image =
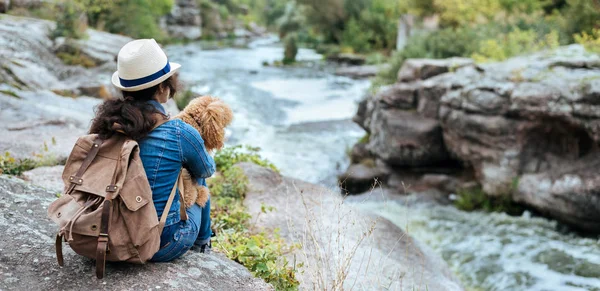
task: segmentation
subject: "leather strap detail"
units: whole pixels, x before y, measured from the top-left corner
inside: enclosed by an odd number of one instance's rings
[[[162,232],[164,228],[168,214],[174,199],[179,182],[179,181],[183,179],[182,176],[182,171],[180,170],[177,180],[174,184],[168,200],[166,204],[160,219],[159,224],[159,234],[162,234]]]
[[[178,180],[178,186],[180,193],[179,199],[180,201],[180,219],[184,221],[187,221],[188,219],[186,209],[186,204],[184,200],[184,180],[181,176]]]
[[[108,251],[108,245],[109,239],[108,232],[109,230],[110,216],[112,208],[112,204],[111,200],[106,199],[103,203],[102,215],[101,220],[100,233],[98,237],[98,241],[96,255],[96,275],[98,279],[102,279],[104,277],[105,271],[106,255]]]
[[[81,185],[83,182],[82,176],[87,169],[90,165],[98,153],[101,146],[104,140],[97,138],[93,143],[91,148],[75,175],[69,177],[70,183],[71,183],[67,191],[67,194],[71,193],[76,185]]]
[[[57,261],[59,266],[64,266],[63,252],[62,249],[63,236],[59,233],[57,233],[56,238],[55,245]]]

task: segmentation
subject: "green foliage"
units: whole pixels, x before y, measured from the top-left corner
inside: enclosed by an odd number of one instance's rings
[[[475,188],[460,189],[457,193],[458,198],[454,201],[454,205],[459,209],[466,211],[471,211],[482,210],[488,212],[504,212],[511,215],[521,215],[525,211],[523,207],[517,204],[512,201],[510,193],[498,196],[489,196],[483,191],[481,187],[473,187]],[[516,179],[516,185],[514,180],[513,183],[513,189],[515,189],[518,183]]]
[[[538,51],[544,49],[551,49],[559,46],[558,36],[558,32],[552,32],[546,35],[542,39],[538,38],[536,32],[531,30],[523,31],[517,28],[513,31],[495,38],[481,41],[478,52],[474,53],[472,56],[477,62],[494,61],[500,61],[516,55],[521,54]]]
[[[233,166],[240,162],[251,162],[274,169],[276,169],[272,164],[259,156],[257,148],[237,146],[226,148],[217,152],[215,156],[215,160],[219,174],[207,181],[211,192],[213,207],[213,224],[217,230],[217,243],[214,247],[231,259],[245,266],[256,276],[262,278],[267,282],[272,284],[277,290],[297,290],[299,283],[296,278],[296,266],[290,266],[284,255],[292,249],[279,236],[276,231],[272,236],[262,232],[252,234],[250,221],[251,217],[243,205],[243,200],[248,188],[248,179],[240,168]],[[269,211],[273,208],[264,205],[260,207],[262,212]]]
[[[4,155],[0,155],[0,174],[13,175],[18,176],[22,174],[23,172],[28,171],[36,167],[36,161],[32,159],[18,159],[14,157],[7,151]]]
[[[260,166],[269,168],[275,171],[275,172],[279,172],[275,165],[267,160],[262,158],[259,154],[260,148],[248,146],[236,145],[238,146],[226,147],[216,153],[214,158],[217,166],[217,170],[221,172],[231,168],[234,165],[241,162],[250,162],[256,164]]]
[[[24,172],[28,171],[37,167],[48,166],[53,166],[63,164],[64,161],[58,159],[55,155],[48,153],[48,145],[45,141],[39,153],[33,153],[33,158],[16,158],[12,156],[9,152],[5,152],[5,154],[0,156],[0,174],[12,175],[19,176]],[[51,141],[51,145],[56,145],[56,141],[54,136]]]
[[[298,51],[297,39],[297,35],[294,33],[290,33],[285,37],[284,42],[285,46],[284,51],[284,57],[282,61],[284,65],[287,65],[292,64],[296,62],[296,58]]]
[[[56,21],[56,28],[52,31],[51,36],[52,38],[63,37],[79,39],[80,38],[86,37],[87,24],[84,4],[78,1],[63,0],[57,4],[58,10]]]
[[[565,18],[568,19],[567,26],[567,33],[571,35],[582,32],[592,33],[593,30],[600,28],[600,2],[595,0],[566,0],[567,5],[564,12]]]
[[[594,29],[589,35],[587,32],[583,32],[579,34],[574,35],[574,40],[575,38],[576,43],[583,45],[587,51],[593,52],[599,54],[600,54],[600,29]]]
[[[72,53],[66,52],[59,52],[61,53],[57,53],[57,57],[61,59],[65,64],[70,65],[79,65],[88,68],[96,67],[97,65],[95,61],[86,55],[79,52]]]
[[[0,93],[16,98],[20,99],[21,97],[15,92],[11,90],[0,90]]]

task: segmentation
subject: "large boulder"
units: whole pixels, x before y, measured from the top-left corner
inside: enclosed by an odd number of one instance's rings
[[[301,290],[328,290],[335,288],[366,290],[402,290],[406,288],[437,290],[463,290],[458,280],[454,277],[444,261],[425,245],[415,240],[406,232],[384,218],[364,213],[342,199],[338,193],[324,187],[281,176],[271,170],[248,163],[239,164],[249,179],[249,190],[243,202],[255,219],[255,229],[269,232],[278,230],[283,240],[290,244],[300,243],[303,247],[294,249],[286,255],[289,261],[305,265],[297,275]],[[275,207],[275,211],[264,213],[265,205]],[[364,201],[365,197],[359,197],[358,201]],[[373,197],[380,197],[379,191]]]
[[[600,233],[595,212],[600,206],[600,185],[596,182],[600,177],[596,161],[600,156],[600,56],[586,53],[582,46],[572,45],[557,50],[513,58],[503,62],[476,66],[468,59],[428,60],[407,60],[399,73],[399,83],[386,88],[362,101],[354,120],[370,133],[370,141],[367,147],[374,157],[396,167],[396,171],[439,164],[449,157],[458,160],[483,188],[488,195],[506,196],[577,228]]]
[[[94,271],[95,265],[94,261],[75,254],[68,246],[64,248],[65,267],[59,267],[56,262],[54,247],[54,239],[57,227],[46,215],[48,206],[56,197],[56,193],[27,183],[17,178],[0,175],[0,208],[3,214],[0,218],[0,230],[3,234],[0,238],[0,289],[7,290],[116,290],[142,289],[213,290],[273,290],[272,286],[259,279],[253,277],[249,271],[241,265],[228,259],[220,253],[203,254],[193,250],[179,259],[169,263],[150,263],[143,265],[107,263],[107,277],[103,280],[95,279]]]

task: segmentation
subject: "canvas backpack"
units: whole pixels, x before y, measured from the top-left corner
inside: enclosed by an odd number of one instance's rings
[[[48,207],[48,216],[60,226],[56,239],[56,253],[59,266],[63,265],[62,243],[63,239],[77,254],[96,260],[96,274],[98,278],[104,278],[106,261],[121,261],[142,264],[150,260],[159,249],[161,233],[169,211],[165,211],[159,221],[152,197],[152,193],[139,154],[139,147],[136,141],[132,140],[121,134],[117,134],[104,142],[96,134],[79,137],[67,161],[62,176],[65,187],[64,194]],[[170,209],[180,180],[178,180],[173,187],[165,209]]]

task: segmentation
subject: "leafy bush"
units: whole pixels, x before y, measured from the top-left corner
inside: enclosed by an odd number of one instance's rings
[[[454,202],[454,205],[459,209],[466,211],[471,211],[482,210],[488,212],[504,212],[511,215],[522,215],[524,208],[512,201],[510,193],[496,197],[489,196],[479,187],[473,187],[475,188],[461,189],[457,192],[457,198]]]
[[[243,200],[248,189],[248,179],[240,168],[233,166],[240,162],[252,162],[276,170],[275,166],[259,156],[257,148],[236,146],[226,148],[216,153],[215,160],[219,173],[213,178],[207,181],[211,192],[213,211],[213,225],[218,230],[215,248],[223,253],[229,258],[245,266],[256,276],[262,278],[267,282],[272,284],[277,290],[297,290],[299,283],[296,278],[296,266],[292,267],[284,256],[292,247],[286,245],[277,233],[270,235],[263,232],[253,234],[250,230],[250,222],[251,216],[243,205]],[[266,206],[261,209],[264,213],[269,210]]]
[[[51,36],[53,38],[62,37],[73,38],[77,39],[86,37],[87,23],[85,12],[85,7],[81,2],[64,0],[58,3],[57,6],[56,28],[52,31]]]
[[[588,51],[600,54],[600,29],[594,29],[590,34],[583,32],[579,34],[574,35],[574,40],[575,38],[576,43],[583,45]]]
[[[226,147],[215,154],[215,161],[217,166],[217,170],[221,172],[231,168],[234,165],[241,162],[250,162],[256,164],[260,166],[270,168],[276,172],[280,172],[279,171],[276,166],[267,160],[262,158],[259,154],[260,148],[248,146],[236,145],[238,146]]]
[[[478,62],[493,61],[500,61],[516,55],[521,54],[538,51],[544,49],[551,49],[559,46],[558,33],[556,32],[552,32],[540,39],[538,37],[535,31],[530,30],[526,31],[515,29],[515,30],[507,34],[499,36],[493,39],[488,39],[480,42],[480,47],[478,51],[471,56]]]

